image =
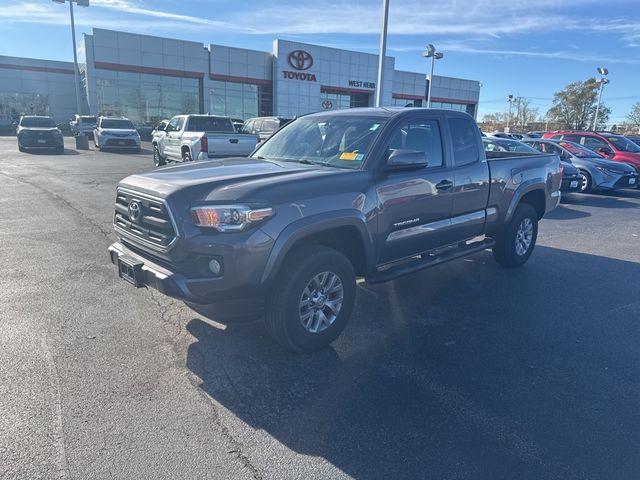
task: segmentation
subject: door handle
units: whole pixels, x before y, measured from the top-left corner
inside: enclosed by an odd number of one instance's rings
[[[445,190],[449,189],[453,187],[453,182],[449,180],[443,180],[434,186],[438,190]]]
[[[232,138],[228,140],[230,141],[229,142],[233,144],[236,144],[240,141],[237,139]]]

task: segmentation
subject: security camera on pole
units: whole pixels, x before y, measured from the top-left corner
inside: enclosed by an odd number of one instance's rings
[[[593,127],[593,131],[597,131],[597,122],[600,108],[601,104],[601,101],[604,85],[610,82],[606,77],[609,74],[608,69],[601,67],[600,66],[597,70],[601,77],[600,79],[595,82],[600,83],[599,95],[594,120]]]
[[[435,48],[432,44],[428,44],[425,50],[422,55],[426,58],[431,58],[430,74],[427,77],[428,82],[429,80],[427,99],[427,108],[431,108],[431,97],[433,81],[433,76],[434,66],[435,60],[443,58],[443,53],[437,52]]]
[[[79,6],[89,7],[89,0],[53,0],[53,2],[63,4],[67,1],[69,1],[70,9],[70,18],[73,48],[74,68],[74,74],[76,98],[76,106],[78,114],[78,134],[76,137],[76,149],[88,150],[88,139],[82,129],[82,107],[80,90],[79,71],[77,59],[77,52],[75,34],[75,29],[73,7],[74,1]]]

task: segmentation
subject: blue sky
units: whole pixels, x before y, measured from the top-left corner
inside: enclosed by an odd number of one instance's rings
[[[433,43],[446,57],[437,63],[436,74],[476,79],[483,83],[479,114],[507,110],[506,95],[511,94],[528,98],[543,113],[549,108],[554,93],[569,82],[595,76],[598,65],[608,67],[610,83],[605,89],[603,102],[612,109],[611,123],[621,123],[635,101],[640,101],[640,12],[638,0],[391,0],[388,54],[396,57],[396,68],[414,71],[426,71],[426,62],[420,55],[426,43]],[[270,51],[275,37],[373,53],[377,53],[381,18],[381,0],[251,0],[91,0],[92,7],[76,9],[77,31],[90,33],[92,27],[98,27]],[[0,0],[0,54],[62,60],[72,59],[67,7],[47,0]]]

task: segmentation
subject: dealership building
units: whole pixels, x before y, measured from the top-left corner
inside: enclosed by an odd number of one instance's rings
[[[124,115],[139,123],[150,123],[182,113],[211,113],[246,119],[251,117],[275,115],[289,117],[317,111],[374,105],[378,62],[378,55],[276,39],[271,52],[260,51],[100,29],[95,28],[91,35],[85,34],[78,53],[85,114]],[[0,56],[0,118],[14,118],[21,113],[49,114],[61,123],[76,113],[73,63]],[[425,106],[426,74],[396,70],[394,57],[386,57],[382,97],[384,106]],[[432,107],[465,111],[476,117],[480,86],[479,81],[434,76],[432,91]]]

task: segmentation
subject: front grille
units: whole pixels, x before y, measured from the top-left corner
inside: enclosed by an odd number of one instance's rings
[[[29,133],[21,135],[21,143],[26,147],[36,147],[53,146],[62,142],[57,142],[52,133],[46,132],[29,132]],[[44,140],[44,143],[41,142]]]
[[[136,144],[135,140],[129,139],[109,139],[105,141],[105,146],[135,146]]]
[[[125,190],[118,190],[116,196],[114,219],[114,226],[130,238],[162,250],[167,249],[173,242],[177,236],[167,206],[163,201]],[[130,218],[130,205],[135,202],[139,208],[139,214],[137,220]]]

